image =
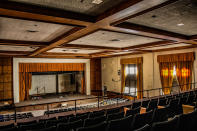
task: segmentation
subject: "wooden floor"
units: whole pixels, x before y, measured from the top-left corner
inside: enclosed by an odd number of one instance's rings
[[[66,95],[58,96],[54,96],[47,98],[45,98],[37,100],[31,100],[25,101],[18,103],[15,104],[16,106],[17,107],[32,106],[36,105],[40,104],[39,105],[43,104],[52,103],[57,103],[66,101],[70,101],[80,99],[96,98],[96,96],[90,95],[74,94],[72,95]]]

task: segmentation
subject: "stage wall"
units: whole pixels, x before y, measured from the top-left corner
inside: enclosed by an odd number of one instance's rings
[[[90,59],[54,59],[50,58],[52,59],[47,58],[49,59],[43,58],[14,58],[13,61],[13,89],[14,99],[14,103],[16,103],[20,102],[19,99],[19,63],[85,63],[86,65],[85,75],[86,83],[85,82],[86,86],[86,95],[90,95]]]

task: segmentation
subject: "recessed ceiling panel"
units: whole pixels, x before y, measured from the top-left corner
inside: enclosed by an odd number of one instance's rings
[[[142,50],[156,50],[163,49],[172,48],[181,47],[190,46],[190,44],[186,44],[182,43],[180,44],[174,44],[163,46],[165,45],[161,46],[155,47],[148,48],[148,47],[145,49]]]
[[[138,16],[134,18],[127,20],[127,22],[131,22],[132,23],[146,26],[168,31],[186,35],[196,35],[197,33],[197,1],[195,0],[180,0],[176,2],[158,9],[154,10],[143,15]]]
[[[59,48],[55,48],[46,52],[57,53],[77,53],[84,54],[88,54],[100,52],[104,51],[102,50],[94,50],[80,49],[73,49]]]
[[[49,23],[40,22],[23,20],[8,18],[0,17],[0,39],[20,40],[29,41],[48,42],[54,39],[60,35],[68,31],[73,28],[72,26],[62,25],[53,24]]]
[[[14,46],[4,45],[0,45],[0,50],[3,51],[30,51],[30,52],[35,50],[39,48],[40,47],[32,47],[28,46],[30,47],[26,46]]]
[[[122,33],[107,31],[98,31],[91,34],[76,40],[69,43],[70,44],[87,45],[103,46],[110,47],[115,47],[120,48],[132,46],[137,45],[149,43],[154,42],[161,41],[160,39],[156,39],[147,37],[145,37],[134,35]]]
[[[102,13],[111,8],[114,6],[115,6],[124,1],[125,0],[9,0],[12,1],[18,2],[25,3],[42,6],[47,7],[56,8],[65,10],[75,12],[81,13],[89,15],[95,16]]]

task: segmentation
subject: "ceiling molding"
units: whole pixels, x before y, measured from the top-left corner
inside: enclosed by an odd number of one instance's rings
[[[122,48],[122,50],[128,50],[132,49],[130,50],[137,49],[143,48],[143,49],[148,47],[152,47],[162,45],[166,45],[171,44],[176,42],[172,41],[160,41],[158,42],[147,43],[145,44],[132,46],[128,47]]]
[[[188,39],[188,37],[184,35],[175,33],[162,30],[149,27],[144,26],[131,23],[127,22],[123,22],[123,23],[116,25],[116,27],[122,28],[126,30],[130,30],[135,34],[151,37],[156,38],[168,40],[179,41],[184,41]]]
[[[98,17],[98,21],[97,22],[86,27],[76,32],[71,34],[56,42],[55,42],[44,48],[39,49],[30,55],[31,56],[35,56],[43,52],[45,52],[55,47],[69,42],[79,38],[88,34],[94,32],[104,26],[108,26],[108,25],[116,20],[122,19],[123,16],[127,16],[129,14],[133,12],[133,6],[142,1],[143,0],[129,0],[126,2],[124,2],[113,8],[113,10],[110,10],[106,12],[102,15]],[[135,6],[135,8],[140,8],[140,6]]]
[[[56,53],[48,52],[44,52],[46,53],[42,53],[41,55],[54,56],[89,56],[87,57],[91,56],[88,54],[74,53]]]
[[[149,8],[140,12],[135,14],[122,19],[113,23],[110,24],[113,26],[119,24],[129,19],[142,15],[149,12],[163,7],[173,3],[179,0],[169,0],[165,2],[151,8]]]
[[[27,55],[31,52],[25,51],[4,51],[0,50],[0,56],[4,55],[11,56],[23,55]]]
[[[51,43],[47,42],[42,42],[28,41],[13,40],[1,39],[0,40],[0,45],[7,45],[22,46],[33,46],[40,47],[47,46]]]
[[[49,8],[33,5],[23,3],[13,2],[5,0],[1,0],[0,3],[0,15],[2,16],[20,19],[38,21],[52,23],[61,24],[74,25],[83,26],[87,26],[94,22],[95,21],[95,17],[90,16],[78,13],[62,10],[59,9]]]

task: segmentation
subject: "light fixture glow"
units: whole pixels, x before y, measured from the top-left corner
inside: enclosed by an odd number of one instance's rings
[[[99,4],[103,2],[102,0],[93,0],[92,3],[95,4]]]
[[[179,24],[176,25],[178,26],[183,26],[184,24],[183,23],[179,23]]]

